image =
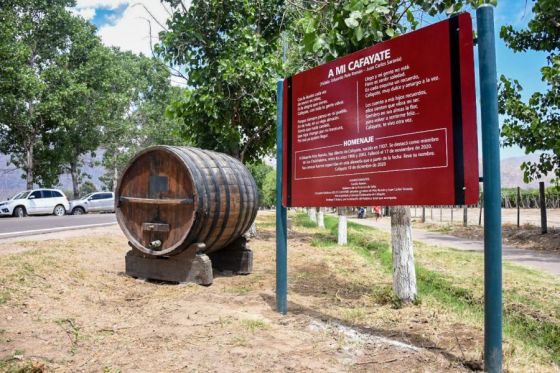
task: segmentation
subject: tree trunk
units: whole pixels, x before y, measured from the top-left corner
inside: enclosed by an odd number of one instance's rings
[[[315,224],[317,224],[317,217],[316,208],[312,207],[308,209],[309,217]]]
[[[71,162],[70,165],[70,172],[72,181],[73,191],[73,195],[74,199],[78,199],[79,197],[79,186],[78,173],[77,166],[75,162]]]
[[[33,151],[34,153],[34,145],[30,144],[27,149],[26,160],[26,187],[28,190],[33,189],[34,166]]]
[[[119,175],[117,166],[116,165],[116,159],[115,161],[114,172],[113,179],[113,183],[112,188],[113,192],[115,192],[117,187]]]
[[[345,212],[346,212],[344,207],[339,207],[338,210],[338,245],[347,245],[347,218]]]
[[[324,208],[318,208],[318,224],[319,228],[323,229],[325,228],[324,217]]]
[[[400,206],[391,207],[391,228],[392,236],[391,236],[393,260],[393,288],[395,293],[399,299],[406,302],[410,302],[415,300],[417,295],[416,282],[416,277],[414,264],[413,245],[409,207]]]
[[[34,145],[37,139],[35,133],[29,133],[29,139],[31,140],[27,148],[26,161],[26,186],[28,190],[33,189],[34,167]],[[30,70],[34,70],[34,65],[37,55],[34,47],[27,65],[32,69]],[[33,113],[34,115],[34,104],[32,100],[27,102],[28,106],[28,110],[29,120],[34,120]]]

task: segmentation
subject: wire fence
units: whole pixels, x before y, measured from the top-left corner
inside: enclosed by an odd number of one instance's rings
[[[502,210],[502,223],[507,224],[515,224],[519,226],[527,224],[541,227],[543,234],[547,232],[548,227],[560,227],[560,192],[555,188],[546,188],[542,181],[538,190],[523,190],[519,187],[515,188],[503,189],[501,194]],[[452,224],[461,222],[465,226],[476,224],[483,226],[484,222],[483,206],[484,194],[481,193],[478,204],[467,206],[413,206],[412,216],[424,222],[441,223],[448,223]],[[421,214],[417,213],[420,208]]]
[[[524,190],[519,187],[515,188],[503,189],[501,194],[502,206],[502,223],[520,226],[528,224],[542,229],[544,234],[550,228],[560,228],[560,192],[554,188],[545,188],[541,182],[540,189],[534,190]],[[484,225],[484,215],[483,204],[484,194],[481,193],[478,204],[463,206],[411,206],[411,217],[417,221],[440,224],[461,224],[465,226]],[[366,206],[364,215],[358,215],[359,207],[344,207],[344,213],[349,216],[362,217],[379,217],[373,206]],[[382,216],[390,215],[388,207],[382,207]],[[326,212],[336,213],[336,208],[327,208]],[[543,200],[544,200],[544,208],[540,208]],[[544,194],[544,199],[540,196]]]
[[[463,207],[465,206],[411,206],[411,217],[418,222],[424,221],[425,223],[464,225],[470,226],[477,225],[484,226],[484,210],[478,205]],[[541,227],[541,212],[540,208],[519,208],[519,212],[517,208],[502,208],[502,223],[505,224],[517,225],[519,221],[519,226],[530,225]],[[547,208],[546,212],[547,228],[560,228],[560,208]]]
[[[502,199],[502,207],[507,208],[515,208],[519,205],[520,208],[541,208],[541,199],[538,190],[520,190],[519,193],[515,190],[506,189],[502,191],[501,195]],[[545,208],[560,208],[560,192],[546,191],[545,194]]]

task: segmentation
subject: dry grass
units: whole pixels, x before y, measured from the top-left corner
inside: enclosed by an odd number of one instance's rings
[[[504,295],[505,367],[512,371],[558,371],[560,344],[560,281],[557,277],[519,266],[506,263],[504,267]],[[483,258],[481,254],[438,248],[416,243],[415,252],[421,308],[425,307],[442,315],[449,324],[447,330],[453,334],[467,330],[474,339],[466,343],[467,349],[462,348],[460,352],[466,359],[480,362],[482,354],[481,327],[483,323]],[[374,263],[382,263],[386,274],[390,275],[391,259],[389,244],[389,235],[366,227],[350,224],[349,232],[350,248],[368,258]],[[324,240],[335,241],[336,222],[332,217],[327,225],[331,232],[316,234]],[[462,338],[458,336],[457,343],[464,346]]]
[[[356,247],[342,248],[333,243],[329,232],[310,227],[296,227],[289,237],[289,314],[283,317],[274,312],[275,257],[274,214],[259,214],[259,236],[250,243],[255,255],[255,272],[248,276],[218,277],[212,286],[172,285],[135,280],[123,274],[126,241],[117,229],[108,229],[105,234],[72,239],[17,243],[30,251],[0,257],[0,371],[102,371],[106,372],[213,371],[227,372],[254,371],[354,371],[427,372],[467,371],[481,363],[482,329],[476,312],[454,310],[433,295],[423,297],[421,304],[404,306],[394,299],[391,289],[391,275],[383,258],[363,252]],[[469,274],[477,276],[480,261],[418,246],[417,257],[422,266],[471,288]],[[515,340],[506,339],[506,365],[510,371],[554,371],[554,367],[534,349],[524,347]],[[524,299],[539,289],[538,300],[557,283],[531,272],[524,273],[522,277],[506,268],[506,281],[513,275],[519,283],[508,284],[506,289],[514,289]],[[373,240],[386,243],[388,237],[376,231],[363,231]],[[543,311],[543,317],[556,307],[548,302],[539,305]],[[472,282],[473,297],[479,297],[480,284]],[[456,265],[460,267],[457,271],[450,270]],[[397,343],[409,344],[412,349]]]

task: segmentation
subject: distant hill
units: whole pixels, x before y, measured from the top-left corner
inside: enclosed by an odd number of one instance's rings
[[[504,159],[501,163],[501,180],[503,188],[514,188],[518,186],[524,189],[534,188],[538,188],[538,180],[528,184],[523,183],[523,174],[520,168],[521,163],[525,161],[534,161],[538,160],[538,155],[528,155],[530,156],[515,157]],[[22,172],[13,165],[9,163],[9,157],[0,153],[0,200],[7,198],[22,190],[26,189],[25,181],[21,178]],[[103,183],[98,178],[105,173],[105,168],[101,166],[88,166],[92,161],[90,157],[86,157],[86,165],[83,171],[92,176],[92,181],[100,191],[103,187]],[[65,174],[60,177],[60,183],[59,188],[63,190],[72,190],[71,178],[69,174]],[[98,163],[101,162],[104,152],[98,151],[94,160]],[[548,177],[544,180],[548,187],[551,177]],[[480,172],[482,175],[482,167],[480,167]]]
[[[26,182],[22,177],[23,173],[12,164],[9,161],[10,157],[0,153],[0,200],[6,199],[18,192],[26,189]],[[103,189],[103,184],[99,179],[105,172],[105,168],[101,166],[89,166],[92,162],[100,163],[103,157],[104,152],[100,149],[93,160],[89,155],[84,158],[86,166],[82,170],[91,176],[91,180],[99,191]],[[60,175],[58,188],[62,190],[72,190],[72,185],[71,176],[67,174]]]
[[[526,184],[523,181],[523,173],[519,166],[526,161],[538,162],[539,155],[526,155],[528,156],[514,157],[501,160],[501,178],[502,188],[514,188],[518,186],[524,189],[537,189],[540,181],[544,181],[546,186],[549,186],[552,175],[549,175],[541,180],[534,181],[530,183]]]

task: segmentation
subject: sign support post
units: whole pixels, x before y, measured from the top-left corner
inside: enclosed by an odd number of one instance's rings
[[[278,313],[287,314],[287,209],[282,206],[283,158],[283,101],[283,80],[277,81],[277,145],[276,184],[276,309]]]
[[[483,164],[484,196],[484,284],[485,288],[484,351],[485,370],[489,372],[502,372],[502,251],[500,162],[496,64],[493,7],[489,5],[483,5],[477,9],[477,21],[480,87]]]

